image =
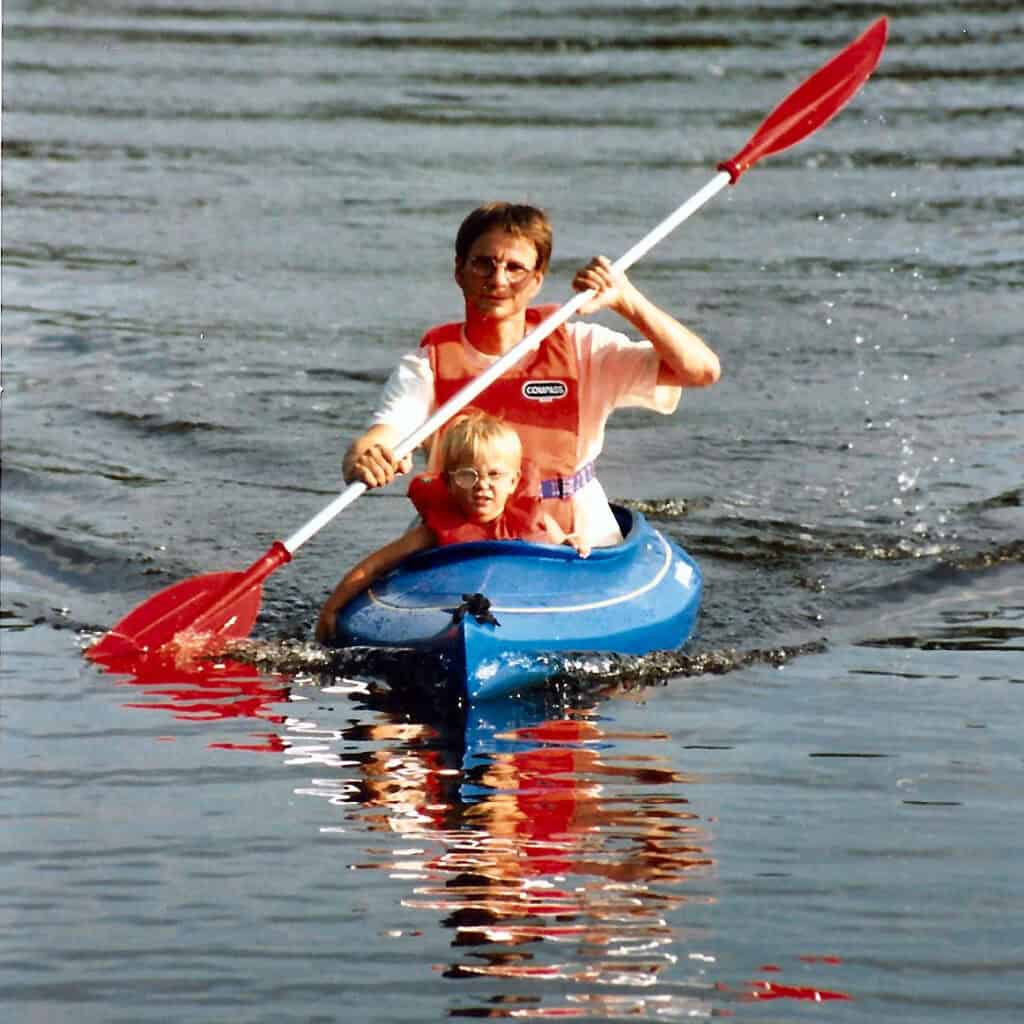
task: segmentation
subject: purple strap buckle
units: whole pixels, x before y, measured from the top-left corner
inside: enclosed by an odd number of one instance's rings
[[[579,470],[571,477],[560,477],[543,480],[541,484],[540,493],[543,499],[564,499],[569,498],[579,491],[596,476],[594,462],[589,462]]]

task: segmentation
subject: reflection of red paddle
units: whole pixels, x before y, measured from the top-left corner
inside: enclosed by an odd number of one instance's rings
[[[173,640],[182,643],[182,634],[227,638],[246,637],[258,615],[263,581],[304,543],[365,491],[365,485],[356,481],[291,537],[276,543],[244,573],[216,573],[192,578],[163,590],[136,608],[87,651],[88,657],[107,664],[132,655],[154,653]],[[864,33],[800,85],[765,120],[744,147],[733,158],[721,164],[718,175],[613,264],[624,271],[722,189],[737,180],[761,158],[793,146],[825,124],[852,98],[878,64],[887,36],[887,20],[881,17]],[[464,387],[395,448],[397,458],[406,456],[592,298],[593,292],[582,292],[549,316],[482,374]]]

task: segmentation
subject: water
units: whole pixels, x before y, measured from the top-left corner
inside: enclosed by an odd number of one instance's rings
[[[211,569],[240,569],[312,516],[338,490],[341,451],[364,421],[395,358],[431,323],[459,315],[450,248],[457,222],[476,201],[501,196],[543,204],[556,222],[556,255],[543,299],[564,300],[572,270],[598,250],[615,257],[706,182],[782,95],[877,16],[862,5],[737,4],[366,4],[6,3],[4,13],[2,840],[0,998],[11,1021],[414,1021],[487,1016],[495,1018],[988,1021],[1021,1015],[1020,720],[1024,662],[1021,150],[1024,19],[1013,4],[906,2],[890,9],[891,39],[879,73],[839,118],[800,147],[758,166],[641,262],[633,279],[707,337],[724,361],[720,385],[686,397],[674,418],[622,412],[613,421],[600,471],[608,491],[638,506],[701,561],[709,589],[697,637],[684,654],[639,660],[582,659],[551,692],[464,720],[389,693],[413,668],[356,653],[330,659],[308,641],[316,610],[342,569],[408,521],[400,490],[365,496],[270,579],[253,644],[242,663],[155,682],[102,674],[80,657],[87,640],[165,584]]]

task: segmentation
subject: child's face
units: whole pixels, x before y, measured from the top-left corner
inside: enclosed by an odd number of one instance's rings
[[[470,521],[481,523],[491,522],[501,515],[520,478],[519,460],[508,456],[482,454],[472,459],[466,459],[446,474],[449,491],[460,510]]]

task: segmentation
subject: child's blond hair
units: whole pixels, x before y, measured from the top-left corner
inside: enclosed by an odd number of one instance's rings
[[[518,433],[503,420],[478,410],[472,410],[455,418],[445,431],[440,442],[440,464],[443,472],[449,472],[481,457],[497,457],[519,466],[522,458],[522,445]]]

